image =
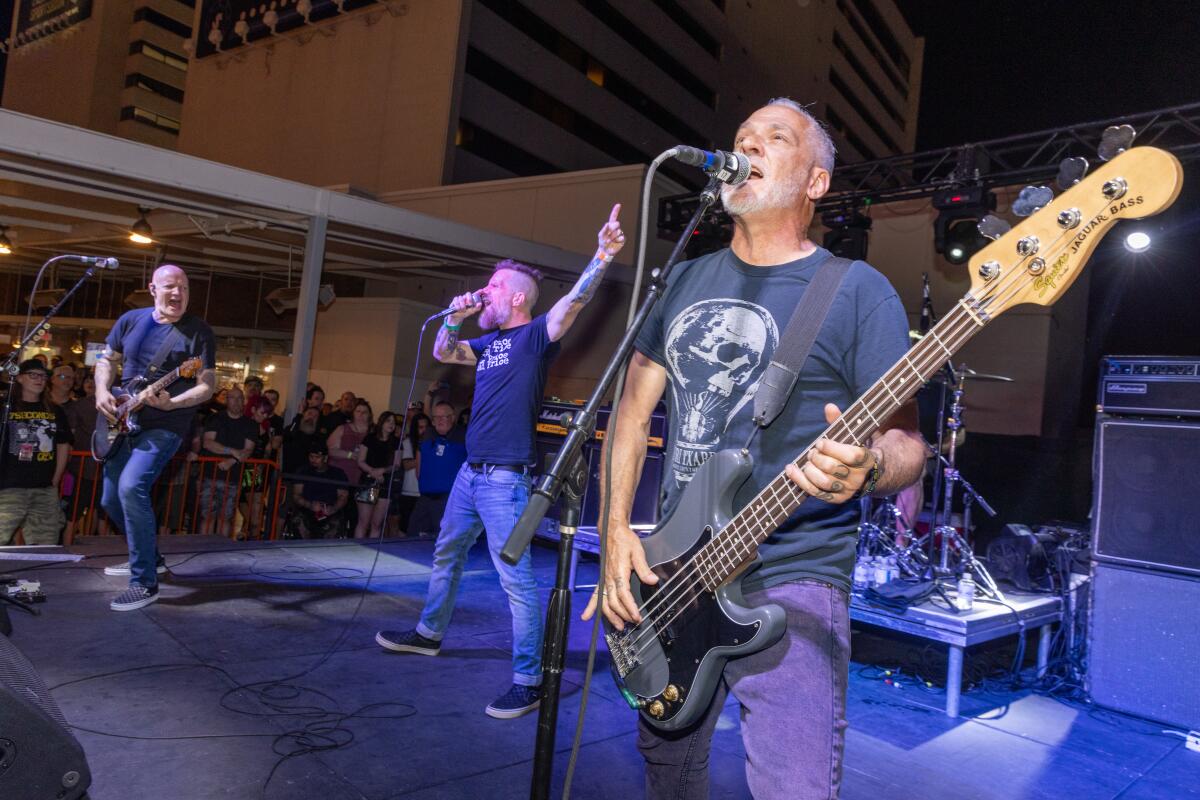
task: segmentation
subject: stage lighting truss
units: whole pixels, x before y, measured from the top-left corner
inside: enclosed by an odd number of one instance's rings
[[[988,240],[979,233],[977,225],[985,215],[996,207],[995,195],[983,187],[979,185],[940,190],[933,195],[932,205],[939,213],[934,225],[934,249],[953,264],[965,264],[973,254],[987,244]]]

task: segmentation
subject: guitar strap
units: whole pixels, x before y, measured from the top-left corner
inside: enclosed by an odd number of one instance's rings
[[[759,429],[768,427],[781,412],[794,389],[802,367],[829,312],[837,292],[852,261],[831,255],[817,270],[796,307],[760,383],[754,399],[754,421]]]

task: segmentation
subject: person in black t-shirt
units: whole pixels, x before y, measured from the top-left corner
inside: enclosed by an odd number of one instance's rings
[[[344,522],[342,513],[349,500],[349,491],[346,487],[347,477],[342,470],[328,465],[328,447],[324,441],[314,440],[310,446],[307,465],[301,468],[296,475],[297,481],[292,488],[292,501],[297,513],[293,516],[294,528],[302,539],[322,538],[339,532]]]
[[[400,465],[400,444],[396,434],[396,419],[392,412],[384,410],[367,436],[354,452],[361,471],[360,488],[355,497],[358,507],[358,518],[354,534],[355,538],[377,537],[381,535],[390,502],[391,475]]]
[[[149,287],[155,306],[128,311],[115,323],[95,368],[97,409],[111,421],[120,402],[111,393],[118,370],[125,388],[141,377],[152,382],[193,356],[201,359],[201,370],[191,378],[181,377],[161,392],[148,398],[139,413],[140,431],[123,442],[104,464],[103,506],[111,521],[126,534],[130,552],[130,563],[106,568],[106,574],[130,575],[130,587],[109,605],[113,610],[124,611],[139,609],[157,599],[157,573],[166,569],[156,550],[157,528],[149,489],[188,432],[195,407],[208,401],[215,389],[215,341],[211,328],[202,320],[187,313],[190,291],[187,275],[178,266],[165,264],[155,269]],[[153,375],[146,375],[159,353],[164,354]]]
[[[5,435],[2,469],[0,473],[0,545],[9,545],[18,526],[26,544],[57,544],[65,520],[58,494],[60,482],[67,465],[72,435],[68,420],[61,407],[43,400],[43,392],[49,373],[39,360],[30,359],[21,363],[13,391],[19,392],[14,398]]]
[[[245,468],[244,463],[253,451],[258,437],[258,424],[244,416],[244,395],[241,389],[230,388],[226,397],[226,409],[209,420],[203,436],[202,454],[208,456],[222,456],[222,460],[215,463],[211,472],[205,469],[200,491],[201,534],[212,534],[216,528],[220,536],[229,536],[240,487],[241,475]]]
[[[454,477],[435,547],[433,568],[424,610],[414,631],[379,631],[375,641],[391,651],[436,655],[453,613],[459,581],[470,547],[485,528],[491,556],[508,599],[513,618],[513,674],[510,689],[486,707],[485,713],[495,718],[515,718],[534,710],[540,704],[542,617],[530,551],[526,550],[515,567],[503,562],[498,555],[528,501],[531,485],[530,468],[535,462],[535,428],[549,365],[559,351],[559,342],[594,295],[609,263],[625,243],[618,218],[619,203],[599,232],[597,252],[569,293],[558,300],[546,314],[531,315],[538,298],[540,272],[511,260],[499,261],[486,287],[477,294],[482,305],[469,293],[455,298],[434,345],[434,356],[444,363],[475,367],[476,377],[471,420],[466,432],[467,459]],[[481,311],[479,323],[483,336],[460,344],[459,333],[464,319]]]

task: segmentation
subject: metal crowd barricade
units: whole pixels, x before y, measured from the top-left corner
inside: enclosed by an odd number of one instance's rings
[[[249,538],[278,539],[282,530],[285,484],[281,481],[278,463],[262,459],[249,459],[226,470],[218,468],[225,458],[195,455],[189,452],[177,454],[164,469],[150,491],[160,535],[183,535],[197,533],[221,533],[222,521],[229,520],[230,536],[238,537],[243,530]],[[73,451],[64,477],[63,496],[67,525],[63,543],[68,544],[76,537],[107,532],[107,518],[101,506],[103,487],[103,467],[95,462],[88,451]]]

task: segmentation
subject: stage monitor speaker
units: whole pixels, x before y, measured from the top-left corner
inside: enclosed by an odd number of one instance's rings
[[[28,661],[7,637],[0,636],[0,798],[7,800],[75,800],[84,797],[91,782],[91,775],[81,746],[67,729],[66,722],[46,686]]]
[[[1196,667],[1196,657],[1200,650],[1200,625],[1196,624],[1195,609],[1200,606],[1200,578],[1095,563],[1093,568],[1087,679],[1088,692],[1097,705],[1189,730],[1200,729],[1200,671]]]
[[[1094,461],[1093,556],[1097,561],[1178,572],[1200,576],[1200,510],[1195,503],[1200,496],[1200,421],[1153,420],[1109,417],[1097,420]]]

